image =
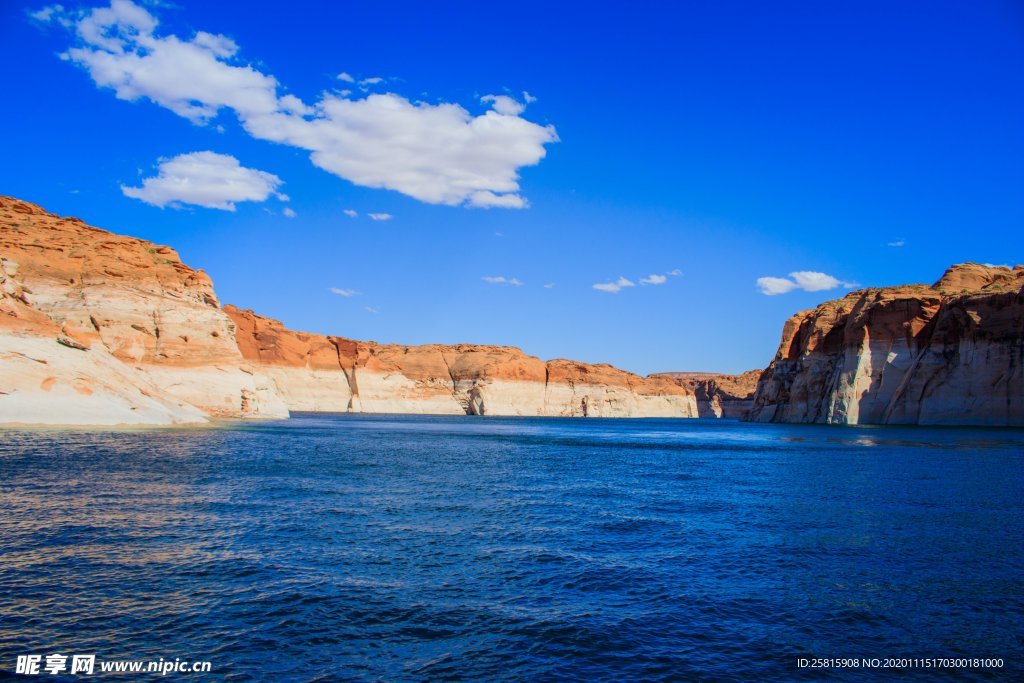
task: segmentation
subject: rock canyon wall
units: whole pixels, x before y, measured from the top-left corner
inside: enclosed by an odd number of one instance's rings
[[[694,372],[673,372],[653,374],[651,378],[665,379],[695,392],[699,417],[741,419],[746,417],[753,404],[753,398],[762,370],[756,369],[736,375]]]
[[[268,381],[244,360],[234,340],[231,321],[220,308],[208,276],[183,264],[172,249],[90,227],[76,218],[61,218],[29,203],[0,196],[0,256],[3,260],[4,311],[0,319],[0,350],[5,368],[0,378],[0,422],[79,424],[170,424],[205,421],[207,417],[287,416],[287,409]]]
[[[94,228],[77,219],[56,216],[35,205],[9,197],[0,199],[0,424],[181,424],[206,422],[209,417],[284,417],[294,411],[516,415],[696,417],[698,412],[693,391],[664,379],[647,379],[607,366],[560,360],[545,362],[510,347],[463,345],[398,346],[289,331],[277,322],[230,306],[222,309],[207,274],[184,265],[173,249]]]
[[[827,423],[1024,425],[1024,269],[966,264],[952,267],[937,283],[862,290],[795,315],[786,323],[778,353],[768,369],[735,376],[697,373],[666,373],[645,378],[605,365],[561,360],[543,361],[512,347],[459,344],[412,346],[382,344],[288,330],[277,321],[230,306],[221,307],[207,274],[183,264],[174,249],[104,231],[8,196],[0,201],[0,424],[172,425],[207,422],[210,418],[285,417],[292,411],[606,417],[744,417],[754,421]]]
[[[243,356],[273,380],[291,410],[381,413],[415,413],[532,416],[631,417],[697,417],[695,393],[668,380],[643,378],[607,365],[593,365],[564,360],[542,361],[513,347],[470,345],[389,345],[290,331],[277,321],[229,306],[224,309],[236,324],[238,344]]]
[[[797,422],[855,424],[938,424],[1024,426],[1024,269],[963,264],[951,267],[935,285],[915,285],[862,290],[795,315],[785,324],[778,352],[758,384],[749,419],[764,422]]]

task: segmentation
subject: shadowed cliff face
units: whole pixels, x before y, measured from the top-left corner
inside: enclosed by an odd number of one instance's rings
[[[750,370],[738,375],[691,372],[673,372],[653,374],[649,378],[664,379],[691,390],[696,394],[699,417],[740,419],[746,417],[753,404],[753,398],[762,370]]]
[[[291,410],[352,412],[617,417],[643,416],[697,417],[697,408],[693,391],[667,380],[643,378],[605,364],[594,365],[565,360],[542,361],[513,347],[474,345],[386,345],[287,330],[280,322],[228,305],[224,309],[236,325],[238,343],[244,357],[272,379]]]
[[[1024,267],[1013,268],[963,264],[951,267],[934,286],[916,285],[862,290],[795,315],[786,322],[777,355],[760,380],[749,417],[753,421],[884,424],[1024,425]]]

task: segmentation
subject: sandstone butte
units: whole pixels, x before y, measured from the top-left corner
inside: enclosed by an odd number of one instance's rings
[[[291,331],[278,322],[231,306],[221,307],[208,276],[183,264],[174,249],[91,227],[78,219],[54,215],[35,205],[8,196],[0,201],[0,424],[165,425],[203,423],[214,417],[286,417],[290,411],[329,411],[503,415],[697,417],[698,409],[694,390],[669,378],[644,378],[612,367],[564,360],[542,361],[511,347],[464,345],[386,345]]]
[[[777,354],[760,379],[749,416],[752,421],[852,424],[926,424],[1024,426],[1024,266],[997,267],[968,263],[950,267],[936,284],[865,289],[797,314],[786,322]]]

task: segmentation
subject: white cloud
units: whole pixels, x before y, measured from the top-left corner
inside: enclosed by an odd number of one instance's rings
[[[757,279],[757,285],[763,295],[772,296],[787,293],[798,287],[797,283],[791,280],[784,278],[766,276]]]
[[[486,95],[480,98],[483,103],[491,103],[492,109],[502,115],[517,116],[525,110],[525,105],[506,95]]]
[[[785,294],[798,288],[808,292],[825,291],[834,289],[841,286],[848,289],[859,286],[855,283],[842,281],[830,275],[814,271],[797,271],[789,274],[789,278],[770,277],[770,276],[758,278],[756,283],[761,293],[770,296]]]
[[[358,216],[358,212],[354,210],[350,209],[346,209],[342,212],[346,215],[352,218],[354,218]]]
[[[527,200],[516,194],[510,194],[498,195],[490,191],[476,191],[470,195],[466,205],[479,208],[527,208],[529,205]]]
[[[555,283],[547,283],[542,286],[547,289],[551,289],[555,287]]]
[[[339,80],[349,83],[354,83],[355,79],[351,75],[346,72],[341,72],[335,77]]]
[[[506,284],[516,286],[521,286],[525,284],[515,277],[509,278],[502,276],[485,276],[480,279],[486,282],[493,284]]]
[[[375,85],[381,83],[385,80],[380,77],[369,77],[371,78],[366,78],[359,81],[359,85],[363,87],[364,89],[368,86]]]
[[[367,306],[365,307],[364,307],[366,311],[372,314],[377,314],[379,311],[379,309],[373,307]]]
[[[892,247],[901,247],[905,246],[905,240],[901,239],[895,241],[887,243],[887,246]]]
[[[390,220],[394,217],[390,214],[386,213],[370,213],[366,215],[368,215],[372,220],[377,221],[385,221]]]
[[[237,58],[238,46],[225,36],[199,32],[190,38],[158,34],[156,17],[128,0],[112,0],[110,7],[74,12],[53,10],[48,19],[72,23],[76,40],[62,57],[88,71],[98,87],[113,89],[116,97],[126,100],[148,99],[197,124],[205,124],[225,109],[234,113],[250,136],[307,150],[314,165],[360,186],[393,190],[431,204],[524,208],[527,201],[520,195],[519,169],[538,164],[546,155],[545,145],[558,141],[555,129],[520,118],[523,105],[506,96],[494,96],[492,110],[475,117],[459,104],[414,102],[394,93],[376,93],[357,100],[327,92],[310,105],[291,95],[279,95],[279,81]],[[353,78],[347,74],[337,75],[344,83]]]
[[[160,207],[178,204],[186,204],[231,211],[235,211],[235,202],[248,201],[264,201],[272,194],[285,201],[287,197],[275,191],[283,182],[275,175],[259,170],[243,167],[235,157],[202,150],[159,161],[157,175],[143,180],[141,187],[120,186],[124,195]]]
[[[647,285],[660,285],[666,283],[668,278],[664,275],[658,274],[652,274],[647,277],[639,279],[641,283]]]
[[[668,275],[675,276],[680,276],[682,275],[682,271],[680,269],[676,268],[668,272]]]
[[[525,103],[529,104],[537,101],[537,98],[533,96],[528,92],[524,91],[523,94],[523,99]]]
[[[292,218],[296,217],[297,213],[289,207],[285,207],[283,210],[283,214],[285,217]]]
[[[66,27],[70,26],[70,22],[66,19],[63,5],[57,4],[56,5],[48,6],[35,11],[28,12],[28,16],[32,19],[38,22],[47,23],[56,20]]]
[[[592,285],[593,289],[600,291],[611,293],[617,293],[623,289],[623,288],[636,286],[635,283],[621,276],[615,282],[605,283],[600,283]]]
[[[842,285],[846,284],[834,277],[824,273],[812,271],[798,271],[789,274],[800,288],[808,292],[823,291],[834,289]]]
[[[355,290],[332,287],[328,289],[332,293],[344,297],[350,297],[355,296],[359,294],[359,292]]]

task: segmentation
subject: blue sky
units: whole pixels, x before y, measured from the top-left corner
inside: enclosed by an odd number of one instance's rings
[[[40,14],[46,3],[5,3],[0,11],[0,59],[4,65],[3,150],[0,190],[102,227],[174,246],[186,262],[211,274],[221,300],[283,320],[291,328],[387,342],[515,344],[533,355],[610,363],[640,373],[677,370],[740,371],[768,364],[788,315],[847,292],[846,287],[935,281],[952,262],[1024,262],[1024,10],[1016,2],[708,3],[628,3],[613,9],[587,3],[318,3],[295,0],[288,3],[64,4],[63,10]],[[212,71],[180,58],[199,54],[223,70],[223,81],[201,82]],[[597,288],[624,278],[634,286]]]

